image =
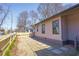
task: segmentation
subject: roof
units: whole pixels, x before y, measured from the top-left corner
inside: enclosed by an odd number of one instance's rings
[[[53,17],[61,14],[65,12],[73,9],[78,7],[79,9],[79,4],[77,4],[73,6],[62,11],[49,17],[33,25],[36,25],[49,19]]]

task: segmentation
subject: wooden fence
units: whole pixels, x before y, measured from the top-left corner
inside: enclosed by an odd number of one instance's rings
[[[0,38],[0,55],[5,55],[6,52],[9,46],[11,46],[12,42],[14,41],[16,37],[16,33],[10,33],[12,34],[5,35]]]

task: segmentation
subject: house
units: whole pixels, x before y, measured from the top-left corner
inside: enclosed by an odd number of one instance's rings
[[[26,26],[26,32],[33,32],[33,29],[31,24],[30,26]]]
[[[4,35],[5,33],[5,31],[2,27],[0,30],[0,36]]]
[[[75,45],[76,40],[79,40],[79,4],[77,4],[69,8],[54,15],[40,22],[33,25],[34,30],[34,32],[35,30],[34,35],[37,37],[45,38],[58,41],[57,43],[60,45],[67,44]]]

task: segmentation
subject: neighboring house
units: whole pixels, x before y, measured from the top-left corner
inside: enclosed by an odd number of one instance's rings
[[[75,40],[78,39],[79,35],[79,4],[77,4],[63,11],[48,18],[34,25],[33,26],[35,33],[34,31],[35,35],[35,36],[44,38],[48,38],[48,39],[60,41],[60,42],[57,43],[60,44],[70,44],[74,45]]]
[[[28,26],[30,27],[26,27],[26,32],[33,32],[33,30],[32,26]]]
[[[23,26],[19,26],[18,30],[16,31],[21,32],[25,32],[26,31],[26,27]]]
[[[0,29],[0,36],[1,36],[5,34],[5,30],[4,29]]]

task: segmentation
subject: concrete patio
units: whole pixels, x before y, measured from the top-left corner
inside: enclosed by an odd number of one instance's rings
[[[68,46],[64,46],[58,47],[52,46],[49,44],[44,43],[40,41],[33,39],[35,38],[30,38],[27,34],[23,35],[25,34],[20,34],[19,36],[18,34],[18,39],[16,40],[18,40],[16,54],[18,56],[69,56],[70,54],[70,56],[78,54],[77,53],[77,51],[72,47]]]

